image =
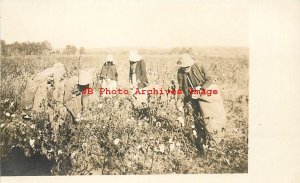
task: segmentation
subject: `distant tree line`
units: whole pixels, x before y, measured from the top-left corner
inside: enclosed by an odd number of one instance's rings
[[[57,54],[61,53],[58,50],[54,51],[50,42],[46,41],[40,42],[24,42],[18,43],[20,42],[15,42],[11,44],[6,44],[5,40],[1,40],[1,55],[5,56],[18,55],[32,55],[51,54]],[[71,55],[75,55],[78,50],[79,54],[85,54],[85,50],[84,47],[82,47],[78,49],[74,46],[72,45],[67,45],[62,52],[64,54]]]
[[[15,42],[11,44],[5,44],[7,43],[3,40],[1,40],[1,54],[4,55],[13,55],[17,54],[28,55],[38,55],[46,53],[50,53],[52,50],[51,42],[50,44],[48,41],[38,42],[26,42],[18,43],[20,42]]]
[[[55,54],[76,55],[74,54],[78,53],[81,55],[86,53],[85,48],[83,47],[77,48],[76,46],[72,45],[68,45],[63,49],[58,50],[58,49],[54,50],[52,47],[51,43],[47,41],[39,42],[26,42],[18,43],[20,42],[15,42],[11,44],[6,44],[5,40],[1,40],[1,55],[5,56],[16,55],[32,55],[51,54]],[[180,54],[185,52],[194,53],[198,51],[190,47],[176,47],[174,48],[157,48],[139,49],[140,54],[153,55],[163,55],[167,54],[174,55]],[[98,51],[97,50],[97,54],[107,54],[116,53],[116,54],[120,53],[124,55],[128,54],[128,50],[123,48],[112,49],[110,48],[105,48]]]

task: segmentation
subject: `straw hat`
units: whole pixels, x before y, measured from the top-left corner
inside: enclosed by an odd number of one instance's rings
[[[92,76],[91,72],[87,69],[83,70],[82,69],[79,73],[79,85],[86,85],[92,83]]]
[[[114,59],[113,55],[109,54],[107,57],[106,62],[113,62],[114,60]]]
[[[183,53],[185,54],[180,55],[180,57],[177,63],[178,66],[183,67],[187,67],[191,66],[195,63],[195,59],[189,54],[187,53]]]
[[[132,62],[136,62],[141,61],[142,58],[141,55],[140,56],[136,50],[132,50],[134,51],[130,51],[129,56],[129,61]]]

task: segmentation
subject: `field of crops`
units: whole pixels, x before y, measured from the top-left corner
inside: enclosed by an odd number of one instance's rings
[[[1,148],[2,174],[11,175],[72,175],[133,174],[208,173],[248,173],[248,53],[237,49],[233,52],[214,54],[210,52],[202,53],[197,56],[197,61],[207,66],[221,90],[227,114],[226,134],[224,142],[219,148],[207,149],[206,155],[200,155],[195,147],[191,124],[188,122],[183,128],[175,121],[181,114],[176,110],[174,97],[152,95],[150,99],[151,120],[147,119],[137,120],[133,117],[133,113],[131,101],[128,95],[119,95],[112,99],[100,98],[93,103],[92,110],[83,114],[87,119],[76,123],[68,119],[61,124],[58,140],[54,141],[52,137],[52,132],[46,113],[40,114],[39,118],[34,120],[22,120],[19,101],[27,80],[31,75],[51,66],[56,62],[61,62],[66,66],[68,74],[78,68],[92,68],[94,73],[99,72],[105,60],[106,55],[87,54],[82,56],[78,64],[78,56],[56,55],[28,56],[10,56],[1,58]],[[166,89],[171,86],[171,81],[177,81],[176,76],[177,72],[176,63],[179,55],[143,55],[147,68],[147,74],[150,84]],[[33,169],[28,172],[16,172],[19,165],[15,163],[17,158],[12,155],[14,149],[19,149],[24,154],[24,158],[31,158],[32,162],[38,163],[37,157],[43,157],[44,165],[49,167],[49,172]],[[126,55],[116,53],[115,58],[118,70],[120,88],[128,88],[128,79],[129,65]]]

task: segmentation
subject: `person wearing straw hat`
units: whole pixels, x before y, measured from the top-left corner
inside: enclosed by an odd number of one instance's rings
[[[50,113],[59,109],[63,109],[63,102],[64,82],[65,68],[62,63],[56,63],[51,67],[46,69],[41,72],[34,75],[27,81],[26,86],[22,95],[21,102],[22,112],[21,114],[24,119],[30,119],[35,117],[35,114],[40,114],[38,113],[45,112]]]
[[[66,73],[65,66],[61,63],[55,63],[52,68],[48,68],[39,73],[36,74],[31,78],[28,81],[25,88],[22,100],[22,106],[23,104],[25,109],[22,113],[23,118],[28,119],[38,117],[42,112],[46,112],[48,115],[54,137],[56,138],[58,133],[59,127],[63,122],[66,116],[67,112],[63,104],[64,98],[63,99],[64,94],[64,90],[65,74]],[[31,110],[26,113],[25,111],[30,109]]]
[[[205,66],[195,62],[195,58],[189,53],[183,53],[180,57],[177,63],[179,67],[177,74],[179,89],[183,91],[183,95],[178,95],[177,107],[179,111],[183,111],[184,108],[185,115],[190,114],[188,109],[192,109],[192,113],[194,118],[194,124],[199,134],[198,137],[203,137],[201,140],[203,145],[203,143],[209,144],[210,141],[205,141],[210,138],[210,139],[218,143],[223,139],[226,117],[222,99],[219,91],[217,86],[213,83],[212,78],[208,70],[204,67]],[[205,92],[209,90],[215,90],[219,93],[211,96],[206,95]],[[192,91],[200,91],[202,92],[195,93]]]
[[[65,68],[63,64],[61,63],[56,63],[51,67],[46,69],[39,73],[35,74],[27,81],[26,86],[22,95],[21,101],[21,105],[25,112],[26,111],[31,110],[37,112],[41,112],[46,109],[43,109],[48,106],[47,101],[48,103],[47,96],[48,90],[51,89],[54,84],[54,80],[56,85],[62,82],[63,82],[65,72]],[[59,90],[55,90],[56,98],[58,102],[62,100],[60,99],[59,98]]]
[[[91,104],[96,101],[94,90],[92,95],[87,93],[87,89],[93,89],[93,85],[92,74],[90,70],[88,69],[83,69],[79,71],[79,76],[75,76],[75,75],[67,79],[65,87],[65,97],[64,95],[65,100],[64,103],[66,107],[71,114],[73,118],[76,122],[79,122],[82,118],[83,120],[82,114],[82,110],[85,114],[89,114]]]
[[[79,75],[79,84],[78,82],[79,91],[82,93],[86,92],[84,90],[88,89],[92,89],[93,90],[93,83],[92,74],[91,70],[87,69],[82,69],[84,70],[80,70]],[[97,96],[93,93],[91,94],[83,94],[82,97],[82,110],[85,111],[89,109],[90,109],[90,105],[96,100],[94,96]]]
[[[146,71],[146,66],[145,62],[137,51],[133,50],[134,51],[130,51],[129,56],[130,67],[129,72],[129,82],[133,91],[137,89],[147,89],[148,83],[148,81]],[[139,118],[146,117],[147,117],[148,100],[147,102],[148,97],[147,94],[140,94],[138,93],[133,95],[133,100],[134,98],[133,104]]]
[[[118,74],[116,66],[114,63],[114,59],[113,55],[108,55],[106,61],[103,66],[100,75],[100,79],[102,82],[102,88],[110,90],[116,90],[117,88]],[[104,93],[103,96],[106,96]],[[111,96],[113,95],[109,95],[107,96]]]

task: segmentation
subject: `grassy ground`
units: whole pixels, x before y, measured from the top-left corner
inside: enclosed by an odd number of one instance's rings
[[[19,100],[28,78],[33,74],[51,66],[56,62],[62,62],[67,67],[67,72],[71,72],[75,67],[86,68],[92,68],[96,72],[100,70],[105,59],[106,55],[85,55],[81,57],[79,66],[78,57],[61,55],[23,56],[2,57],[1,78],[1,144],[2,154],[1,159],[7,161],[9,153],[14,146],[23,149],[26,156],[32,156],[38,152],[53,162],[52,174],[149,174],[176,173],[244,173],[248,171],[248,56],[237,51],[219,55],[215,55],[210,53],[198,55],[197,61],[207,66],[214,76],[217,83],[220,87],[227,114],[227,121],[225,141],[220,150],[208,150],[206,156],[199,156],[198,152],[189,136],[191,129],[190,124],[183,128],[178,126],[175,119],[180,115],[175,107],[175,100],[165,97],[152,96],[150,107],[153,113],[151,122],[144,120],[134,120],[130,100],[127,95],[119,95],[113,100],[108,100],[101,98],[93,104],[92,111],[86,114],[90,119],[75,123],[67,119],[60,128],[60,134],[56,143],[51,139],[51,131],[46,114],[41,114],[37,120],[23,120],[20,115]],[[147,68],[149,83],[165,88],[169,87],[172,79],[176,81],[176,67],[177,55],[144,55]],[[129,64],[125,55],[115,55],[119,76],[119,84],[121,88],[128,88],[128,74]],[[158,121],[162,126],[156,126]]]

